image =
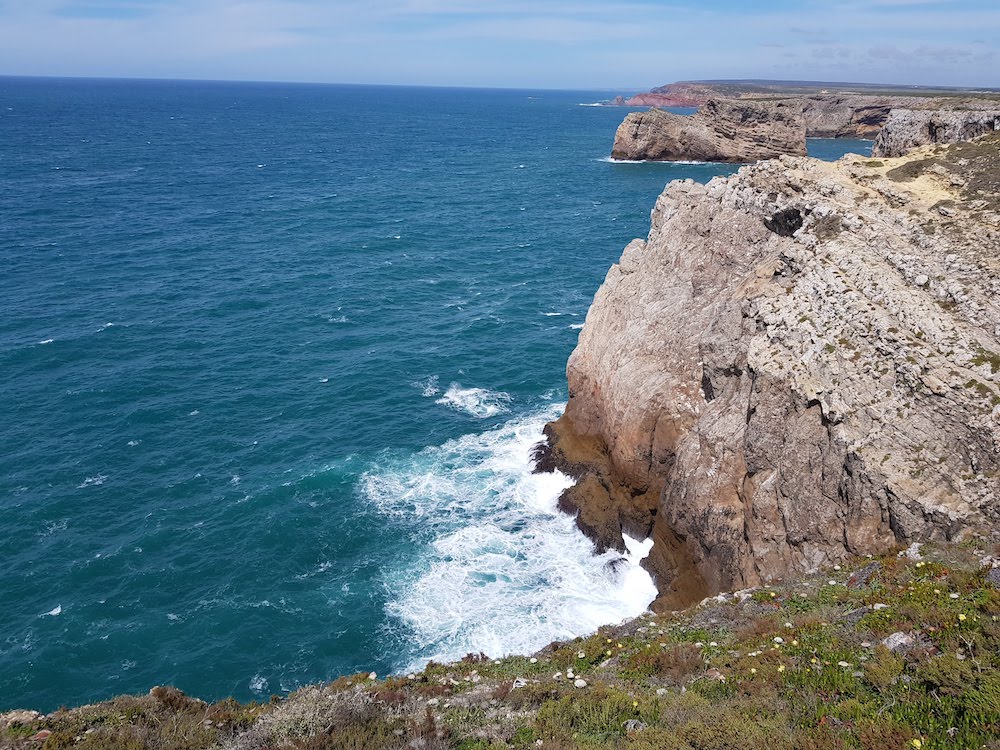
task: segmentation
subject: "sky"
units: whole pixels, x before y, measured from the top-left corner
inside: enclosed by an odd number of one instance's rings
[[[0,0],[0,75],[166,78],[613,90],[630,93],[677,80],[751,78],[1000,87],[1000,0],[703,0],[697,1],[613,0]]]

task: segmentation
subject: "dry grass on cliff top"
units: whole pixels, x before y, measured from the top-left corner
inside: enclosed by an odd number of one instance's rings
[[[450,665],[432,664],[421,674],[373,681],[366,673],[307,688],[267,704],[203,703],[170,688],[11,723],[0,715],[0,748],[162,750],[298,748],[312,750],[421,748],[475,750],[506,748],[586,748],[696,750],[767,748],[774,750],[924,750],[940,748],[1000,748],[1000,569],[989,568],[990,555],[1000,555],[1000,546],[977,540],[959,545],[923,546],[919,558],[892,554],[835,568],[812,578],[712,600],[679,614],[645,617],[565,644],[554,644],[532,658],[512,657],[496,662],[477,655]]]

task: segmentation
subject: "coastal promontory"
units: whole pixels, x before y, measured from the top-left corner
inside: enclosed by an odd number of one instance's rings
[[[656,202],[648,238],[631,242],[598,291],[568,367],[570,397],[564,416],[548,428],[552,449],[542,464],[560,466],[578,479],[563,499],[563,507],[578,513],[579,525],[604,547],[621,547],[621,532],[655,539],[649,565],[659,582],[663,609],[713,593],[746,588],[922,540],[959,540],[1000,520],[1000,134],[953,146],[917,148],[903,158],[879,160],[850,156],[834,164],[792,157],[766,161],[701,186],[689,180],[670,184]]]
[[[656,109],[629,114],[617,130],[611,158],[623,160],[703,161],[743,163],[772,158],[781,155],[806,155],[805,129],[801,103],[793,100],[758,102],[714,99],[709,101],[693,116],[680,115]]]

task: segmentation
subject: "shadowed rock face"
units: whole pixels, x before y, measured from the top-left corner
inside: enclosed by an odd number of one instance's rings
[[[612,158],[628,160],[699,161],[744,163],[771,158],[785,154],[802,155],[806,153],[805,130],[801,103],[796,101],[755,102],[745,101],[711,100],[692,116],[682,116],[659,110],[631,113],[617,130],[612,153]]]
[[[671,607],[720,590],[740,589],[911,540],[960,538],[971,529],[997,526],[1000,505],[1000,141],[1000,135],[934,152],[921,148],[902,159],[878,161],[850,157],[835,164],[789,157],[763,162],[702,186],[689,181],[671,183],[655,204],[648,239],[631,242],[598,291],[567,369],[570,397],[564,416],[549,426],[546,465],[562,467],[579,480],[562,501],[601,546],[621,547],[621,530],[652,533],[655,543],[649,562],[662,594],[657,607]]]
[[[888,117],[892,105],[889,100],[870,97],[850,96],[816,96],[803,99],[807,137],[875,139]]]
[[[873,146],[873,157],[897,157],[918,146],[934,144],[947,144],[970,140],[991,132],[1000,130],[1000,109],[991,111],[979,110],[959,110],[925,111],[905,109],[892,110],[883,128],[879,133]]]

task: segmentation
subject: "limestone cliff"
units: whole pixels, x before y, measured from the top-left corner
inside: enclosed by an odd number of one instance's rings
[[[795,101],[755,102],[711,100],[693,116],[682,116],[659,110],[631,113],[618,128],[612,151],[612,158],[629,160],[706,161],[742,163],[771,158],[784,154],[806,154],[805,130],[801,104]]]
[[[1000,131],[1000,108],[989,110],[954,110],[923,111],[908,109],[895,109],[891,111],[873,146],[873,157],[892,157],[901,156],[914,147],[932,144],[947,144],[969,140],[994,131]]]
[[[671,183],[655,203],[648,239],[631,242],[598,291],[568,366],[570,397],[565,413],[550,429],[540,467],[560,466],[579,479],[561,501],[601,546],[621,547],[621,530],[655,536],[650,564],[662,591],[659,607],[672,606],[712,592],[741,589],[911,540],[960,538],[971,529],[997,526],[1000,509],[1000,135],[936,150],[918,149],[903,159],[879,161],[850,157],[833,164],[793,156],[760,163],[702,186],[689,181]]]
[[[811,96],[803,99],[803,108],[806,125],[807,137],[875,139],[888,117],[892,104],[883,97],[853,96]]]

